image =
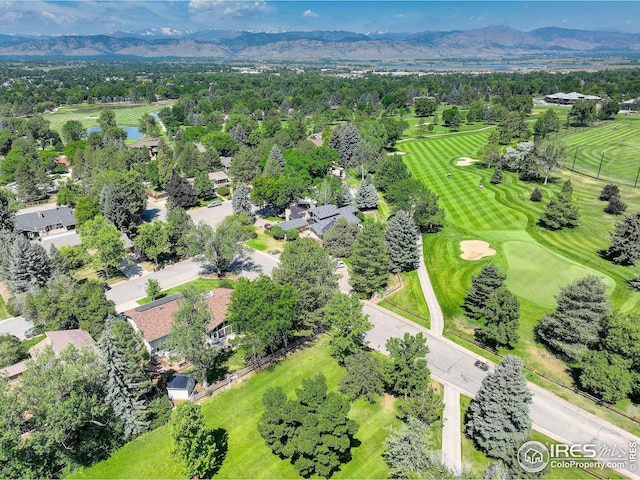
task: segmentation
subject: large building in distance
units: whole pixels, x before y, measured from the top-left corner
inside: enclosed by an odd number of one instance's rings
[[[598,102],[601,101],[601,97],[597,96],[590,95],[586,95],[576,92],[567,93],[559,92],[554,94],[545,96],[545,102],[548,103],[562,105],[573,105],[576,100],[593,100]]]

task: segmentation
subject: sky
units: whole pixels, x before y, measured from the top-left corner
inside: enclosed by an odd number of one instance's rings
[[[40,0],[0,0],[0,34],[21,35],[102,34],[119,31],[138,32],[152,28],[185,31],[217,29],[225,30],[280,31],[344,30],[362,33],[379,32],[407,32],[465,30],[497,25],[504,25],[523,31],[550,26],[576,29],[618,31],[640,34],[640,1],[480,1],[408,1],[402,0],[380,1],[361,0],[351,1],[313,1],[309,0],[279,1],[251,0],[242,1],[214,0],[86,0],[64,1]]]

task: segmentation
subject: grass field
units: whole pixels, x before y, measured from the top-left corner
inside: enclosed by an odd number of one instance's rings
[[[571,379],[564,364],[534,342],[533,328],[542,315],[555,307],[554,295],[571,280],[592,273],[603,277],[610,289],[612,305],[622,311],[629,311],[638,307],[640,294],[629,289],[625,281],[639,274],[638,268],[616,266],[598,256],[598,250],[606,249],[617,218],[603,212],[604,203],[597,200],[600,190],[607,183],[564,170],[556,173],[557,178],[547,186],[540,186],[544,194],[543,202],[533,203],[528,198],[535,185],[519,181],[514,174],[505,172],[502,185],[492,185],[489,181],[493,171],[477,165],[457,167],[456,162],[462,156],[475,157],[479,148],[486,142],[488,131],[482,131],[403,143],[402,149],[409,154],[402,157],[414,174],[439,196],[446,213],[446,225],[439,234],[424,236],[425,259],[449,328],[471,335],[475,326],[464,318],[461,306],[472,275],[477,273],[482,265],[493,262],[508,273],[508,287],[518,295],[522,303],[520,341],[514,350],[531,366],[570,383]],[[580,209],[581,223],[576,229],[551,232],[538,227],[536,223],[547,201],[560,187],[560,181],[571,177],[574,188],[574,197]],[[497,252],[495,256],[476,261],[467,261],[460,258],[459,241],[474,239],[488,241]],[[629,204],[630,212],[640,209],[640,192],[621,186],[622,200]],[[485,185],[483,189],[478,188],[479,181]],[[447,171],[452,173],[452,178],[446,178]]]
[[[8,312],[4,301],[2,297],[0,295],[0,320],[2,320],[10,317],[9,312]]]
[[[278,364],[251,376],[229,389],[201,403],[208,427],[225,429],[229,436],[227,456],[218,474],[217,478],[300,478],[288,460],[281,460],[270,451],[259,434],[256,427],[263,410],[262,396],[269,387],[280,385],[291,398],[303,379],[321,372],[325,375],[330,390],[335,390],[344,370],[329,354],[329,337],[322,336],[312,344],[293,354]],[[168,425],[140,437],[123,447],[108,459],[86,470],[74,472],[69,478],[164,478],[184,478],[180,466],[170,454],[171,444]],[[389,432],[383,427],[399,424],[394,413],[393,397],[386,396],[374,406],[360,400],[351,405],[350,417],[358,422],[360,428],[355,438],[361,443],[352,449],[353,459],[335,474],[333,478],[388,478],[388,469],[381,456],[383,448],[381,443]]]
[[[151,104],[137,104],[133,105],[125,104],[111,104],[89,105],[71,106],[59,108],[56,112],[44,115],[45,119],[51,122],[51,128],[60,133],[64,123],[70,120],[78,120],[87,128],[98,125],[97,120],[102,110],[111,109],[115,111],[116,123],[120,126],[137,126],[141,117],[150,113],[157,112],[163,107],[171,104],[171,102],[160,102]]]
[[[166,296],[178,293],[181,293],[188,289],[192,288],[196,290],[197,292],[202,293],[218,288],[234,288],[235,284],[233,280],[227,279],[218,279],[198,278],[191,281],[162,291],[162,296]],[[136,301],[140,305],[151,302],[151,297],[145,297]]]
[[[429,319],[429,311],[425,301],[419,281],[417,271],[403,272],[401,276],[403,287],[398,291],[387,297],[380,305],[429,329],[429,321],[423,318]],[[421,316],[418,317],[396,307],[393,305],[398,305],[412,312],[416,313]]]

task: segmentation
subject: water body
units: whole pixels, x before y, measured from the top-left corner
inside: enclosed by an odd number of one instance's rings
[[[427,70],[430,69],[435,70],[444,69],[448,70],[459,69],[479,69],[502,70],[506,70],[514,68],[524,69],[557,68],[586,67],[595,66],[590,64],[550,64],[546,65],[534,64],[466,64],[453,65],[377,65],[375,69],[393,69],[400,70],[423,69]]]
[[[121,129],[127,132],[127,139],[134,139],[143,138],[144,136],[138,129],[137,127],[127,126],[120,126]],[[102,127],[96,126],[86,129],[86,136],[93,132],[100,131]]]

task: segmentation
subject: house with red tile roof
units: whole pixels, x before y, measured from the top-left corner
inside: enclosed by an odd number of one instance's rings
[[[178,300],[181,294],[174,294],[121,313],[131,324],[138,331],[142,334],[145,344],[151,354],[162,354],[164,345],[168,339],[173,319],[172,315],[179,309]],[[212,319],[208,327],[208,335],[211,343],[215,345],[226,346],[231,329],[226,320],[227,309],[230,302],[230,297],[233,289],[219,288],[206,293],[206,303],[212,314]]]

